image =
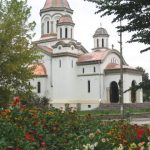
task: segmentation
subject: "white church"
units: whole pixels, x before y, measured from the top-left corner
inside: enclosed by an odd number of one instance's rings
[[[31,85],[35,87],[34,92],[38,94],[41,97],[45,97],[49,98],[49,102],[51,106],[58,107],[65,107],[66,104],[72,107],[80,107],[81,110],[88,110],[93,109],[99,106],[99,103],[120,103],[119,96],[120,67],[120,59],[123,59],[123,86],[124,90],[126,90],[142,81],[142,73],[134,68],[129,66],[121,56],[119,51],[108,47],[109,43],[109,35],[106,29],[100,27],[93,33],[94,47],[91,52],[88,52],[81,43],[77,42],[74,38],[74,28],[75,24],[72,19],[73,11],[70,7],[67,0],[46,0],[44,7],[40,10],[41,22],[41,38],[37,41],[34,42],[43,57],[39,62],[34,72],[35,78],[31,81]],[[143,94],[141,89],[137,91],[129,91],[124,94],[124,103],[143,103]]]

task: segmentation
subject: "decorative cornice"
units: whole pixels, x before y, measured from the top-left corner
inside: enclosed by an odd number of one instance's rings
[[[52,57],[64,57],[68,56],[78,58],[80,56],[77,54],[75,54],[67,52],[61,52],[63,53],[58,53],[52,54]]]
[[[142,72],[138,70],[134,69],[127,68],[123,68],[123,73],[129,73],[142,75]],[[110,70],[104,70],[105,74],[110,74],[113,73],[111,74],[119,73],[120,75],[120,69],[112,69]]]
[[[89,61],[81,62],[77,62],[78,67],[79,66],[86,65],[97,64],[101,64],[101,60],[98,60],[94,61]]]
[[[58,39],[56,38],[51,38],[47,39],[41,39],[37,41],[35,41],[32,43],[38,44],[43,43],[56,41]]]
[[[68,8],[62,7],[49,7],[51,8],[41,9],[40,12],[40,17],[41,15],[41,14],[49,11],[65,11],[69,13],[73,14],[73,10]]]

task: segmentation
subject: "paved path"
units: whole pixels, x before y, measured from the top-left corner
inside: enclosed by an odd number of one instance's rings
[[[131,123],[132,124],[145,125],[150,125],[150,118],[131,118],[130,124]]]

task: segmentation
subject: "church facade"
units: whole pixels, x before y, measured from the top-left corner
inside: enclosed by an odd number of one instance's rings
[[[46,0],[44,7],[40,10],[41,22],[41,38],[37,41],[35,41],[38,49],[43,57],[39,62],[34,72],[36,77],[30,83],[35,87],[34,92],[38,94],[41,97],[46,97],[50,99],[49,103],[55,107],[65,107],[66,103],[73,107],[79,107],[84,110],[92,109],[98,107],[99,103],[120,103],[119,96],[120,68],[120,60],[123,59],[123,86],[124,90],[126,90],[142,81],[142,73],[132,67],[129,66],[123,58],[122,59],[118,50],[108,48],[109,42],[109,35],[106,29],[101,27],[96,30],[93,36],[94,42],[94,47],[90,53],[85,49],[83,45],[74,39],[74,28],[75,24],[72,19],[73,11],[68,4],[67,0]],[[139,103],[143,102],[142,89],[137,91],[129,91],[124,94],[124,102],[127,103],[137,102]]]

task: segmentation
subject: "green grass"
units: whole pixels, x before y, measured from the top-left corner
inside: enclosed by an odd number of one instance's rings
[[[118,110],[104,110],[106,111],[102,110],[104,111],[92,110],[88,110],[90,111],[79,111],[79,114],[82,115],[88,115],[89,114],[94,116],[97,115],[120,115],[120,111]],[[126,115],[126,113],[131,114],[141,114],[150,113],[150,108],[148,109],[125,109],[124,111]]]

